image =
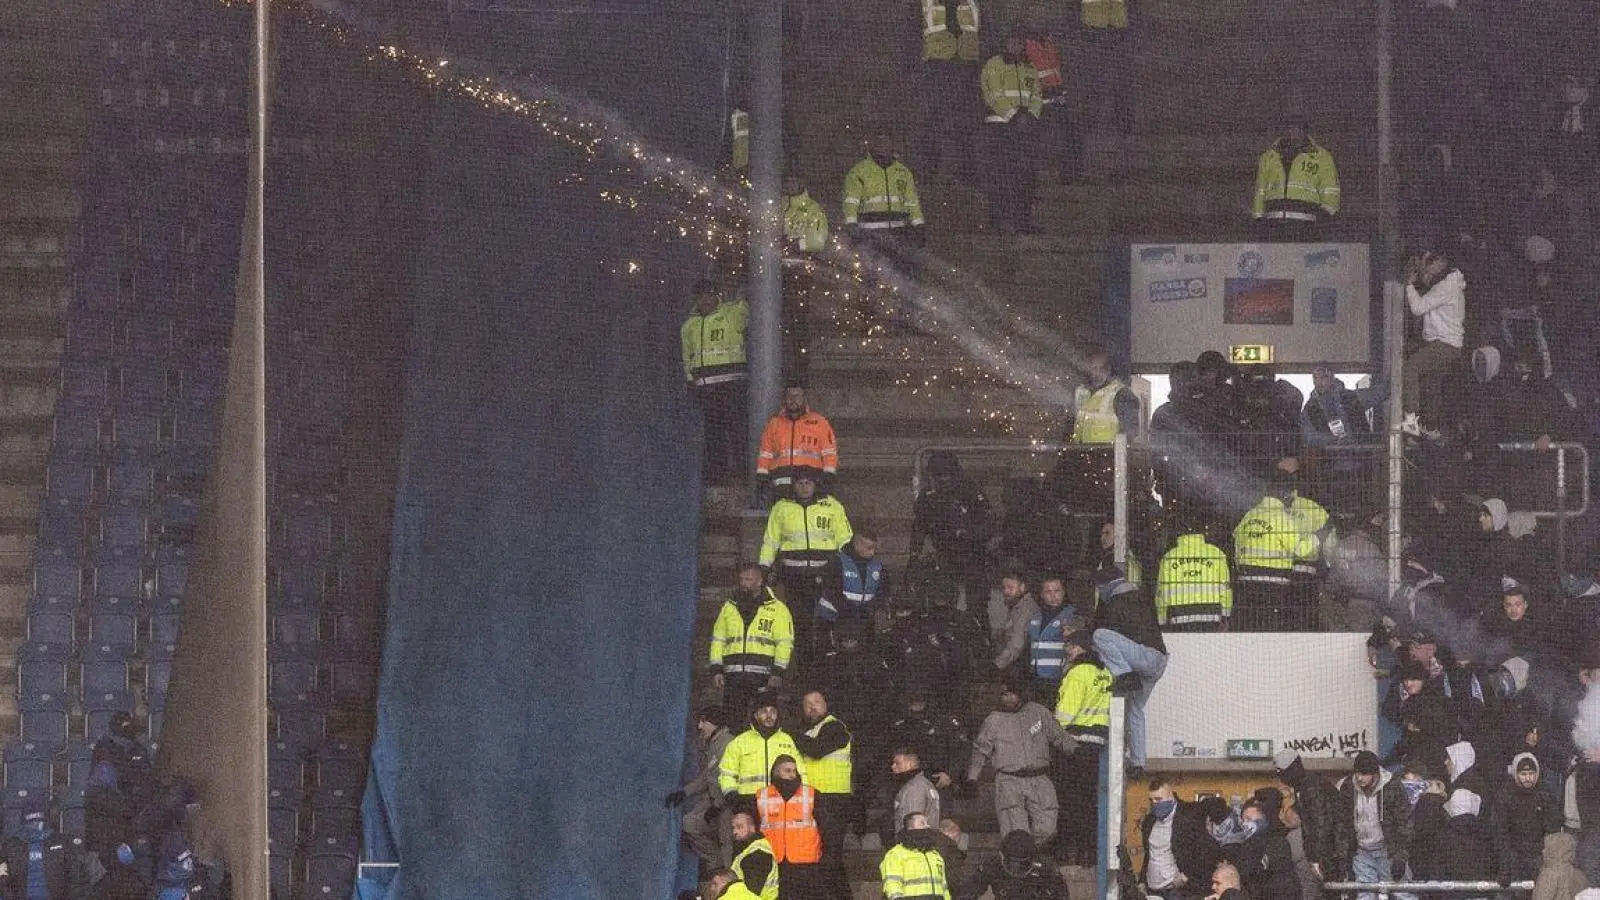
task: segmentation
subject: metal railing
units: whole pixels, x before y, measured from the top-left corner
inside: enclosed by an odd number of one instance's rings
[[[1499,450],[1505,453],[1555,453],[1554,491],[1555,509],[1523,510],[1541,519],[1554,519],[1556,531],[1556,560],[1559,572],[1567,572],[1567,521],[1587,513],[1590,503],[1589,453],[1584,445],[1574,442],[1553,442],[1542,448],[1531,442],[1500,443]],[[1581,475],[1579,490],[1580,502],[1576,509],[1570,508],[1568,502],[1570,492],[1568,454],[1576,454],[1578,458],[1577,472]]]
[[[1532,892],[1534,881],[1517,881],[1504,886],[1495,881],[1393,881],[1368,883],[1348,882],[1325,882],[1322,886],[1324,893],[1354,894],[1375,894],[1384,900],[1394,893],[1416,894],[1421,893],[1468,893],[1497,894],[1507,891]]]

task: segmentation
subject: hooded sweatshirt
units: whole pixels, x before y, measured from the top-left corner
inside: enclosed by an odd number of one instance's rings
[[[1514,879],[1531,878],[1537,873],[1543,852],[1545,835],[1560,830],[1559,805],[1545,793],[1537,779],[1532,787],[1525,788],[1518,784],[1515,775],[1518,765],[1525,761],[1532,764],[1537,775],[1541,766],[1533,753],[1523,752],[1516,755],[1507,768],[1507,774],[1496,794],[1491,813],[1491,832],[1499,852],[1499,875]]]
[[[1573,834],[1559,831],[1550,835],[1545,842],[1541,864],[1530,900],[1570,900],[1587,887],[1587,881],[1582,871],[1574,865],[1576,840]]]

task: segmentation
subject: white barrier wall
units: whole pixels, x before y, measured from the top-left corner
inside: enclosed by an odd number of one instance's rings
[[[1153,759],[1224,759],[1228,740],[1271,740],[1274,750],[1294,748],[1306,757],[1348,757],[1363,749],[1378,751],[1376,683],[1365,656],[1365,634],[1226,634],[1174,634],[1164,636],[1170,652],[1166,675],[1157,683],[1147,706],[1149,756]]]
[[[1323,361],[1360,370],[1371,362],[1371,287],[1368,245],[1352,243],[1302,244],[1134,244],[1131,249],[1130,272],[1131,359],[1134,368],[1167,366],[1179,361],[1192,360],[1208,349],[1226,353],[1231,345],[1262,344],[1273,347],[1276,364],[1304,368]]]

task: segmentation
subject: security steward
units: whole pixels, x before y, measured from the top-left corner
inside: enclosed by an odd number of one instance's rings
[[[712,280],[704,278],[694,286],[694,309],[679,330],[684,372],[691,393],[701,410],[704,423],[704,473],[709,481],[723,481],[740,471],[744,464],[748,373],[745,339],[748,308],[743,299],[733,299]]]
[[[762,830],[770,844],[785,886],[783,892],[785,897],[814,898],[822,896],[818,890],[821,871],[822,841],[818,820],[817,793],[812,786],[802,783],[796,759],[786,755],[777,757],[773,767],[769,784],[758,792],[756,799]]]
[[[1085,629],[1067,634],[1063,639],[1067,665],[1054,706],[1057,723],[1078,743],[1073,754],[1055,754],[1052,759],[1052,773],[1059,802],[1057,858],[1061,863],[1095,866],[1097,842],[1095,827],[1101,754],[1108,741],[1110,718],[1110,688],[1112,677],[1093,650],[1091,633]]]
[[[1285,132],[1260,156],[1252,214],[1256,221],[1282,227],[1299,228],[1330,219],[1338,213],[1340,205],[1340,186],[1333,155],[1310,138],[1306,118],[1292,118]]]
[[[931,827],[926,815],[914,812],[906,815],[901,824],[899,842],[889,849],[880,863],[881,889],[884,900],[950,900],[951,896],[943,857],[937,848],[937,832]]]
[[[802,697],[802,709],[808,728],[794,737],[816,795],[821,844],[820,870],[817,884],[820,896],[845,897],[851,895],[844,865],[844,840],[847,824],[855,818],[855,801],[853,789],[853,736],[846,725],[830,713],[826,697],[822,692],[813,690]]]
[[[806,469],[798,469],[793,482],[794,499],[779,499],[770,510],[759,558],[762,568],[775,574],[794,621],[795,637],[803,655],[812,651],[813,621],[817,602],[829,599],[830,586],[837,583],[838,551],[851,542],[853,533],[845,508],[839,501],[818,491],[816,476]]]
[[[794,626],[789,610],[765,584],[765,573],[760,566],[747,562],[739,569],[737,586],[731,597],[724,602],[714,623],[709,650],[709,666],[713,681],[723,691],[724,707],[734,722],[743,720],[761,691],[780,687],[791,660],[794,642]]]
[[[733,851],[732,870],[740,882],[762,900],[778,900],[781,882],[781,875],[772,846],[767,836],[758,828],[755,816],[751,812],[741,811],[732,816]]]
[[[719,768],[718,785],[723,795],[725,807],[736,812],[741,810],[756,814],[755,796],[769,782],[773,765],[779,756],[788,755],[798,760],[801,756],[792,736],[779,726],[777,696],[771,692],[763,692],[758,698],[751,714],[751,727],[737,735],[725,748]],[[805,778],[805,766],[799,764],[800,775]]]
[[[1160,562],[1155,597],[1157,619],[1165,632],[1199,632],[1226,631],[1233,609],[1233,588],[1227,556],[1221,549],[1208,542],[1202,530],[1190,528],[1179,535],[1172,549],[1165,554]]]
[[[1234,530],[1235,599],[1242,630],[1261,631],[1303,630],[1315,609],[1298,609],[1293,592],[1293,571],[1296,563],[1317,558],[1318,547],[1315,539],[1304,534],[1290,511],[1295,493],[1292,481],[1279,475],[1267,484],[1258,503],[1243,516]]]

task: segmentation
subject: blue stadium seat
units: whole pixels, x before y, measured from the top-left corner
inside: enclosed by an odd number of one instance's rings
[[[272,635],[277,643],[285,645],[315,645],[318,640],[318,614],[314,611],[302,611],[281,612],[273,616]]]
[[[86,507],[76,504],[61,503],[52,501],[42,507],[39,521],[36,553],[49,555],[53,561],[66,560],[75,565],[81,556],[85,543],[85,523]]]
[[[274,645],[270,648],[269,667],[269,689],[271,698],[291,698],[315,693],[317,685],[317,662],[314,648],[301,645]]]
[[[288,743],[304,746],[312,746],[320,743],[324,736],[325,724],[325,710],[321,704],[309,697],[291,699],[275,698],[272,707],[272,718],[275,738]]]
[[[117,645],[132,646],[137,642],[138,634],[137,605],[134,600],[118,597],[100,597],[89,606],[90,619],[89,640],[98,645]]]
[[[354,796],[359,796],[367,768],[367,761],[364,747],[345,740],[336,739],[324,742],[316,751],[317,782],[320,789],[343,788]]]
[[[164,597],[183,597],[185,590],[188,567],[186,562],[178,561],[157,564],[156,572],[155,596]]]
[[[53,429],[53,447],[58,451],[67,450],[79,452],[96,452],[109,436],[109,421],[86,410],[74,410],[57,407]]]
[[[198,523],[199,505],[198,500],[187,496],[170,494],[161,498],[158,507],[158,515],[163,525],[177,525],[192,528]]]
[[[269,868],[270,892],[272,900],[290,900],[294,887],[299,880],[295,874],[292,855],[273,847],[269,855]]]
[[[126,333],[126,349],[131,357],[150,360],[159,360],[167,355],[174,349],[176,341],[176,323],[170,316],[140,316],[128,322]]]
[[[24,788],[36,791],[49,790],[54,780],[54,759],[58,747],[24,741],[6,744],[4,750],[4,780],[6,788]]]
[[[305,754],[302,748],[283,741],[272,741],[268,748],[268,787],[296,794],[302,789],[304,782],[304,768]]]
[[[312,838],[319,841],[330,837],[343,840],[360,834],[361,821],[359,805],[359,795],[357,791],[343,788],[320,788],[313,793],[311,801],[312,815]]]
[[[170,660],[148,660],[145,664],[145,685],[147,700],[153,705],[162,705],[158,700],[163,701],[169,689],[172,664]]]
[[[40,789],[21,787],[13,788],[9,786],[0,791],[0,816],[7,834],[15,834],[19,826],[24,808],[34,803],[42,801],[48,804],[51,792],[48,786]]]
[[[36,593],[30,597],[26,609],[29,615],[36,613],[67,615],[75,615],[79,605],[79,598],[56,595],[40,595]]]
[[[85,807],[84,786],[80,784],[71,784],[57,793],[56,803],[60,811],[60,825],[62,833],[75,837],[81,837],[85,831]]]
[[[108,467],[108,494],[114,499],[150,497],[154,491],[155,479],[155,468],[149,457],[138,454],[122,454]]]
[[[329,696],[334,703],[349,705],[361,704],[371,699],[376,690],[377,668],[373,663],[363,659],[339,658],[332,661],[329,666]]]
[[[79,315],[68,317],[65,346],[68,358],[75,362],[74,368],[91,369],[91,364],[82,361],[108,358],[119,348],[121,340],[119,332],[123,324],[115,317]],[[63,381],[67,380],[64,369]]]
[[[123,712],[132,713],[135,709],[135,699],[129,690],[88,693],[86,690],[83,702],[85,725],[85,738],[93,743],[109,734],[109,722],[114,713]]]
[[[152,452],[160,448],[160,414],[156,410],[139,406],[120,406],[112,420],[111,436],[113,445],[120,451]]]
[[[38,744],[57,746],[64,745],[68,738],[68,710],[65,695],[61,692],[30,692],[19,695],[18,704],[20,723],[20,740]]]
[[[109,505],[102,511],[100,520],[99,541],[101,546],[117,549],[134,548],[142,551],[148,536],[146,514],[142,505],[120,504],[115,506]]]
[[[146,738],[154,744],[159,742],[159,738],[164,715],[164,708],[152,707],[147,710],[147,719]]]
[[[160,405],[167,397],[168,379],[166,362],[159,358],[149,358],[131,357],[121,368],[121,386],[119,407],[123,410],[139,407],[152,408]]]
[[[291,789],[278,789],[269,786],[268,798],[269,818],[269,837],[274,850],[291,853],[300,845],[299,824],[299,809],[301,792],[298,786]]]
[[[144,577],[142,568],[136,564],[126,563],[98,565],[94,573],[94,596],[99,599],[118,598],[132,602],[144,596]]]
[[[128,661],[133,655],[133,649],[130,645],[112,644],[92,644],[85,647],[80,658],[80,672],[83,695],[86,704],[94,697],[129,691]]]
[[[75,563],[40,563],[35,570],[34,596],[68,598],[75,600],[81,596],[83,575],[82,568]]]
[[[75,639],[75,617],[68,612],[50,611],[30,609],[26,621],[28,641],[49,644],[58,644],[71,645]]]
[[[79,787],[86,785],[92,765],[93,745],[85,740],[69,740],[64,753],[66,763],[67,785]]]
[[[276,593],[281,597],[318,599],[322,598],[326,575],[322,566],[307,561],[297,560],[281,560],[275,570],[275,579]]]
[[[99,480],[99,470],[92,458],[59,456],[49,463],[47,471],[46,502],[63,503],[85,507],[93,499]]]
[[[80,360],[65,361],[61,370],[61,388],[63,397],[75,400],[106,400],[114,395],[115,378],[112,368],[102,363]]]
[[[19,647],[17,657],[19,699],[31,697],[65,697],[67,668],[72,650],[72,644],[55,644],[29,640]]]
[[[295,556],[312,556],[324,554],[331,547],[332,516],[325,510],[314,504],[301,502],[285,509],[277,523],[278,546],[284,551]]]
[[[175,644],[178,636],[181,618],[181,598],[173,597],[166,597],[157,601],[149,616],[149,642],[156,645],[163,644]]]

